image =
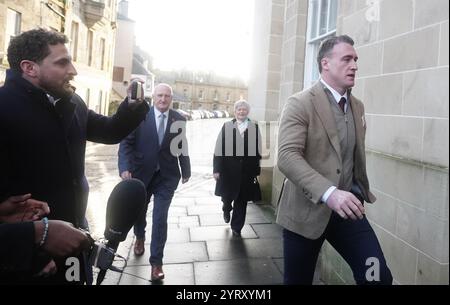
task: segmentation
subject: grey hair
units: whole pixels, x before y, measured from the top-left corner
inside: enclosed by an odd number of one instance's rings
[[[153,90],[153,96],[155,93],[155,91],[157,87],[162,86],[167,87],[170,91],[171,96],[173,96],[173,90],[171,86],[169,84],[165,83],[158,83],[160,84],[156,84]]]
[[[235,112],[237,109],[238,108],[242,106],[246,107],[248,110],[249,112],[250,110],[250,104],[245,100],[239,100],[235,102],[234,107]]]

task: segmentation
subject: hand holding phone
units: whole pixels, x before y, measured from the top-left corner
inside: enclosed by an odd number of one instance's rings
[[[129,101],[130,105],[131,104],[138,102],[142,102],[144,99],[144,93],[143,86],[142,82],[134,79],[128,89]]]

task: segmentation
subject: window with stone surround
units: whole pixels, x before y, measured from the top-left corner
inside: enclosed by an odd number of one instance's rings
[[[317,64],[317,56],[320,43],[326,38],[336,34],[336,26],[338,2],[337,0],[309,0],[308,15],[307,37],[306,48],[304,79],[304,88],[310,87],[313,83],[319,79],[319,70]]]
[[[5,36],[5,51],[6,51],[9,45],[10,39],[21,33],[21,13],[12,9],[8,8],[7,11],[6,23]]]
[[[124,67],[119,67],[115,66],[113,69],[113,81],[116,82],[123,82],[124,80]]]
[[[93,59],[93,55],[94,33],[92,30],[88,30],[87,46],[88,58],[88,66],[92,66]]]
[[[217,90],[216,91],[215,89],[214,94],[213,100],[215,101],[219,101],[219,94]]]
[[[106,42],[105,38],[101,38],[100,41],[100,69],[102,70],[106,70],[106,57],[105,59],[106,53]]]
[[[96,105],[95,106],[95,112],[100,113],[101,113],[102,109],[103,101],[103,91],[101,90],[99,90],[98,100]]]
[[[70,48],[70,52],[72,57],[73,62],[78,60],[78,43],[79,29],[79,25],[78,23],[73,21],[72,23],[71,30]]]

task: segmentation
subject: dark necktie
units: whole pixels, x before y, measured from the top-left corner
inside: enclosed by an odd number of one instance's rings
[[[339,106],[344,113],[345,113],[345,107],[346,99],[343,97],[342,97],[339,102],[339,104],[338,102]]]

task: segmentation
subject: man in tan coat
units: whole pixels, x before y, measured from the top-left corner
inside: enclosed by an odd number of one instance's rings
[[[364,214],[364,201],[372,203],[377,199],[370,191],[366,170],[365,151],[365,135],[366,127],[363,104],[351,94],[351,89],[354,85],[357,68],[357,55],[350,37],[345,35],[329,38],[322,42],[317,58],[321,79],[312,87],[290,97],[283,110],[280,121],[279,140],[278,167],[286,177],[280,198],[277,223],[284,227],[283,233],[285,269],[285,284],[311,284],[319,251],[325,239],[339,252],[350,266],[357,284],[392,284],[392,277],[377,238]]]

